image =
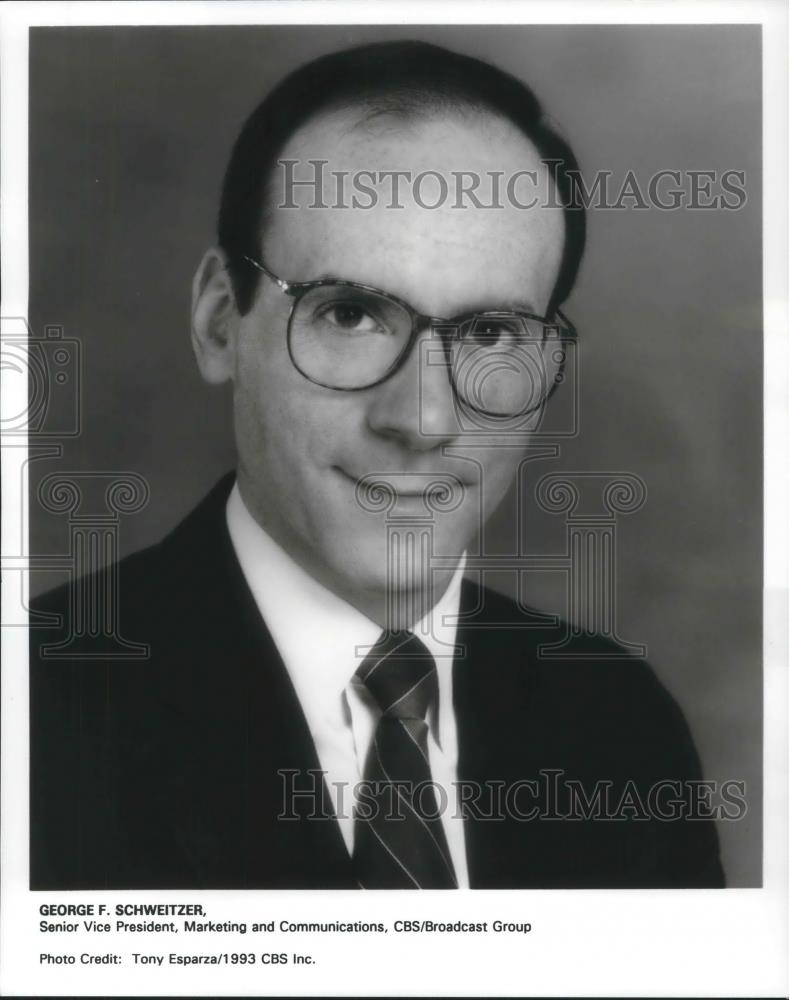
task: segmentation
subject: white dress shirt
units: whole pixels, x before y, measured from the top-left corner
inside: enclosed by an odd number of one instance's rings
[[[348,851],[353,853],[355,785],[362,780],[366,757],[380,713],[366,689],[354,677],[357,668],[382,633],[381,627],[313,579],[266,533],[247,510],[236,483],[229,498],[226,511],[229,532],[243,574],[283,660],[304,712]],[[441,816],[459,887],[469,887],[464,832],[457,801],[457,734],[452,695],[452,665],[465,555],[441,600],[412,630],[425,644],[436,660],[438,683],[438,707],[428,714],[428,745],[432,779],[446,790],[448,807]]]

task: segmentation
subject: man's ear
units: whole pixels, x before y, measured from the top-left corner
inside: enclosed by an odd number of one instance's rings
[[[211,248],[204,255],[195,273],[192,288],[192,313],[191,338],[198,366],[204,379],[211,384],[220,384],[232,378],[235,368],[236,341],[240,319],[235,304],[235,298],[224,252],[217,248]]]

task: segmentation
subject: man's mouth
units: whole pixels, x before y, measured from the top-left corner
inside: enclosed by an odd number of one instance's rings
[[[454,507],[463,494],[470,488],[470,484],[464,483],[455,474],[443,472],[375,472],[357,476],[341,467],[335,465],[334,469],[349,483],[355,488],[356,494],[366,508],[363,498],[376,499],[385,499],[388,494],[390,501],[421,501],[433,504]]]

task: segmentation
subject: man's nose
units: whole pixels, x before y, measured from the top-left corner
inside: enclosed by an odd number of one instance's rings
[[[396,439],[412,450],[428,451],[450,441],[460,433],[456,400],[450,380],[444,345],[441,337],[427,325],[419,334],[401,368],[387,380],[371,390],[372,396],[367,415],[368,424],[376,433]]]

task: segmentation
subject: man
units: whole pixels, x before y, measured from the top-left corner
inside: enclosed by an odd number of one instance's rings
[[[690,814],[689,790],[700,777],[698,760],[681,713],[649,669],[600,637],[548,660],[540,652],[563,634],[538,616],[463,578],[466,549],[515,476],[560,370],[558,346],[573,330],[559,310],[574,284],[584,245],[584,213],[571,206],[574,158],[523,84],[483,63],[430,45],[406,42],[371,46],[323,57],[287,78],[252,114],[236,143],[224,183],[217,247],[206,252],[193,282],[192,339],[200,371],[209,383],[232,382],[238,466],[171,535],[118,567],[122,635],[151,647],[143,666],[98,659],[63,662],[46,658],[52,632],[32,633],[32,884],[41,888],[219,887],[436,888],[722,886],[714,826]],[[467,185],[446,197],[445,184],[460,175],[507,186],[492,209]],[[40,604],[69,623],[65,589]],[[596,809],[602,794],[619,804],[619,813]]]

